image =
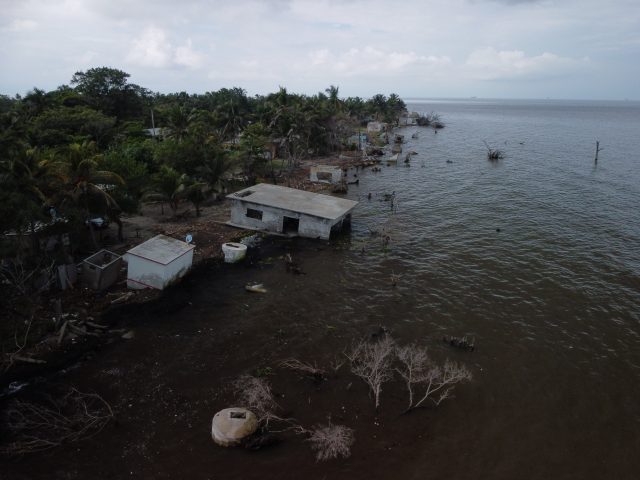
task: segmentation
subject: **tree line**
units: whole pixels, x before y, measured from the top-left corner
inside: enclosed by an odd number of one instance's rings
[[[394,122],[406,106],[399,96],[378,94],[369,99],[357,97],[339,98],[339,87],[332,86],[314,95],[291,94],[284,86],[272,94],[249,96],[242,88],[226,88],[201,94],[176,93],[166,94],[156,93],[130,82],[128,73],[114,68],[100,67],[74,73],[69,84],[47,92],[36,87],[23,96],[0,95],[0,232],[27,232],[57,216],[73,224],[84,225],[91,214],[105,215],[120,226],[119,215],[123,212],[135,212],[144,200],[161,201],[175,211],[180,200],[191,201],[198,214],[200,205],[209,195],[222,189],[223,175],[230,170],[246,182],[275,176],[304,158],[331,154],[345,148],[347,139],[369,120]]]

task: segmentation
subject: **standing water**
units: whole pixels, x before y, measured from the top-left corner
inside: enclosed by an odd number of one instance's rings
[[[409,110],[438,113],[447,127],[439,131],[407,126],[404,149],[418,152],[406,169],[402,163],[362,178],[357,196],[362,203],[354,218],[353,249],[346,257],[346,283],[363,289],[358,296],[347,290],[342,300],[354,312],[367,312],[368,317],[391,327],[409,339],[448,334],[475,338],[478,352],[472,357],[478,368],[474,394],[454,400],[466,413],[449,417],[447,427],[432,435],[458,446],[460,458],[450,458],[449,472],[452,478],[637,478],[640,431],[640,104],[628,102],[478,101],[408,101]],[[386,255],[358,254],[380,248],[370,229],[392,237]],[[428,468],[437,448],[433,446],[416,457],[416,467]],[[488,162],[484,143],[505,153],[504,160]],[[380,196],[396,191],[397,211],[392,214]],[[390,273],[401,276],[396,289],[384,288]],[[605,148],[594,163],[596,140]]]

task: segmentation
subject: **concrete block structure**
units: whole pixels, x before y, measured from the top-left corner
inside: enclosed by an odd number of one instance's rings
[[[329,239],[332,231],[338,230],[350,223],[352,210],[358,205],[356,201],[269,184],[258,184],[226,196],[231,203],[231,218],[228,224],[234,226],[248,229],[293,236],[324,239]]]
[[[125,259],[128,263],[127,286],[133,289],[153,288],[162,289],[188,272],[192,265],[194,245],[163,235],[158,235],[126,252]]]
[[[310,167],[310,182],[320,183],[337,184],[342,183],[343,177],[343,172],[342,168],[338,166],[324,165],[319,165]]]
[[[103,290],[109,287],[116,282],[122,263],[122,257],[112,252],[103,249],[83,261],[82,270],[82,280],[85,285],[95,290]]]

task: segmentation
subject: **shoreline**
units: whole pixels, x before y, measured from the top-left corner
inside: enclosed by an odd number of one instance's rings
[[[121,217],[126,235],[124,243],[102,247],[121,255],[134,246],[158,234],[162,234],[180,239],[189,234],[193,236],[196,247],[191,271],[186,275],[190,274],[203,263],[210,264],[223,263],[222,243],[238,241],[242,238],[258,233],[225,224],[230,217],[228,202],[224,199],[202,207],[202,216],[194,216],[188,203],[183,205],[183,210],[172,217],[170,210],[163,214],[157,204],[148,204],[141,208],[141,214]],[[10,396],[15,384],[24,383],[35,377],[51,374],[76,362],[89,352],[93,352],[105,344],[118,340],[122,329],[118,322],[111,319],[104,324],[108,329],[102,339],[91,336],[66,335],[62,345],[58,340],[59,332],[46,333],[34,344],[20,351],[20,358],[34,358],[34,362],[18,360],[0,373],[0,385],[7,385],[0,392],[0,400],[3,394]],[[89,317],[100,322],[102,318],[111,318],[110,311],[114,309],[118,310],[127,305],[143,305],[157,300],[160,296],[169,294],[167,290],[163,291],[149,289],[131,290],[126,287],[126,267],[122,268],[117,283],[100,293],[83,286],[79,281],[73,289],[42,296],[40,315],[53,315],[47,311],[51,298],[62,297],[62,314]],[[312,165],[319,164],[335,165],[347,170],[358,167],[363,162],[358,158],[346,159],[335,156],[303,160],[287,182],[291,187],[314,192],[330,194],[332,185],[309,181],[309,170]],[[104,236],[114,235],[110,229]],[[115,334],[109,336],[110,330],[116,330]],[[119,299],[124,299],[121,305]]]

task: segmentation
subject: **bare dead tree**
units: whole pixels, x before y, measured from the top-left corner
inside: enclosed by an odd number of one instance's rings
[[[316,452],[316,461],[323,461],[340,457],[347,458],[351,455],[351,447],[355,441],[354,437],[353,430],[343,425],[334,425],[330,422],[326,425],[316,425],[309,433],[309,438],[306,440],[311,443],[311,448]]]
[[[55,269],[55,261],[42,258],[36,265],[29,266],[22,260],[15,261],[9,266],[0,266],[0,279],[1,279],[16,290],[23,297],[28,300],[33,298],[47,289],[52,282],[54,267]],[[40,275],[45,275],[48,280],[38,287],[34,289],[35,278]]]
[[[605,149],[600,147],[600,142],[598,141],[596,141],[595,162],[594,160],[594,163],[597,164],[598,160],[598,155],[600,151],[604,150]]]
[[[471,380],[472,374],[465,366],[448,360],[440,367],[429,357],[426,348],[413,345],[396,349],[400,367],[395,369],[404,380],[409,394],[409,403],[407,411],[419,407],[429,398],[436,406],[449,397],[455,385],[463,381]],[[419,397],[416,402],[416,392]]]
[[[414,401],[414,394],[413,387],[424,374],[425,370],[429,368],[432,364],[427,354],[426,349],[420,348],[413,344],[408,346],[400,347],[396,348],[396,355],[402,366],[401,368],[396,368],[396,370],[404,380],[406,384],[409,396],[408,410],[412,408]]]
[[[346,356],[350,360],[352,372],[363,380],[368,385],[373,396],[376,410],[380,407],[380,396],[383,384],[391,379],[393,375],[391,367],[394,355],[395,346],[395,342],[389,335],[385,335],[379,340],[375,342],[359,341]]]
[[[58,399],[50,399],[45,403],[36,403],[23,401],[16,399],[11,402],[4,411],[3,420],[4,427],[8,433],[7,437],[9,441],[0,447],[0,451],[10,455],[19,455],[44,450],[88,438],[100,432],[104,427],[114,416],[113,412],[109,404],[98,394],[81,392],[72,387],[65,395]]]
[[[315,365],[312,365],[294,358],[293,358],[282,361],[279,365],[284,368],[302,373],[307,376],[311,377],[315,380],[322,381],[325,377],[325,371]]]
[[[486,141],[482,141],[487,149],[487,159],[491,161],[496,161],[501,159],[504,158],[504,154],[501,150],[497,149],[492,149],[488,144]]]
[[[273,396],[270,385],[264,380],[250,375],[242,375],[232,384],[232,388],[239,401],[244,406],[253,410],[259,422],[268,425],[269,420],[274,419],[281,419],[272,412],[279,407]]]

